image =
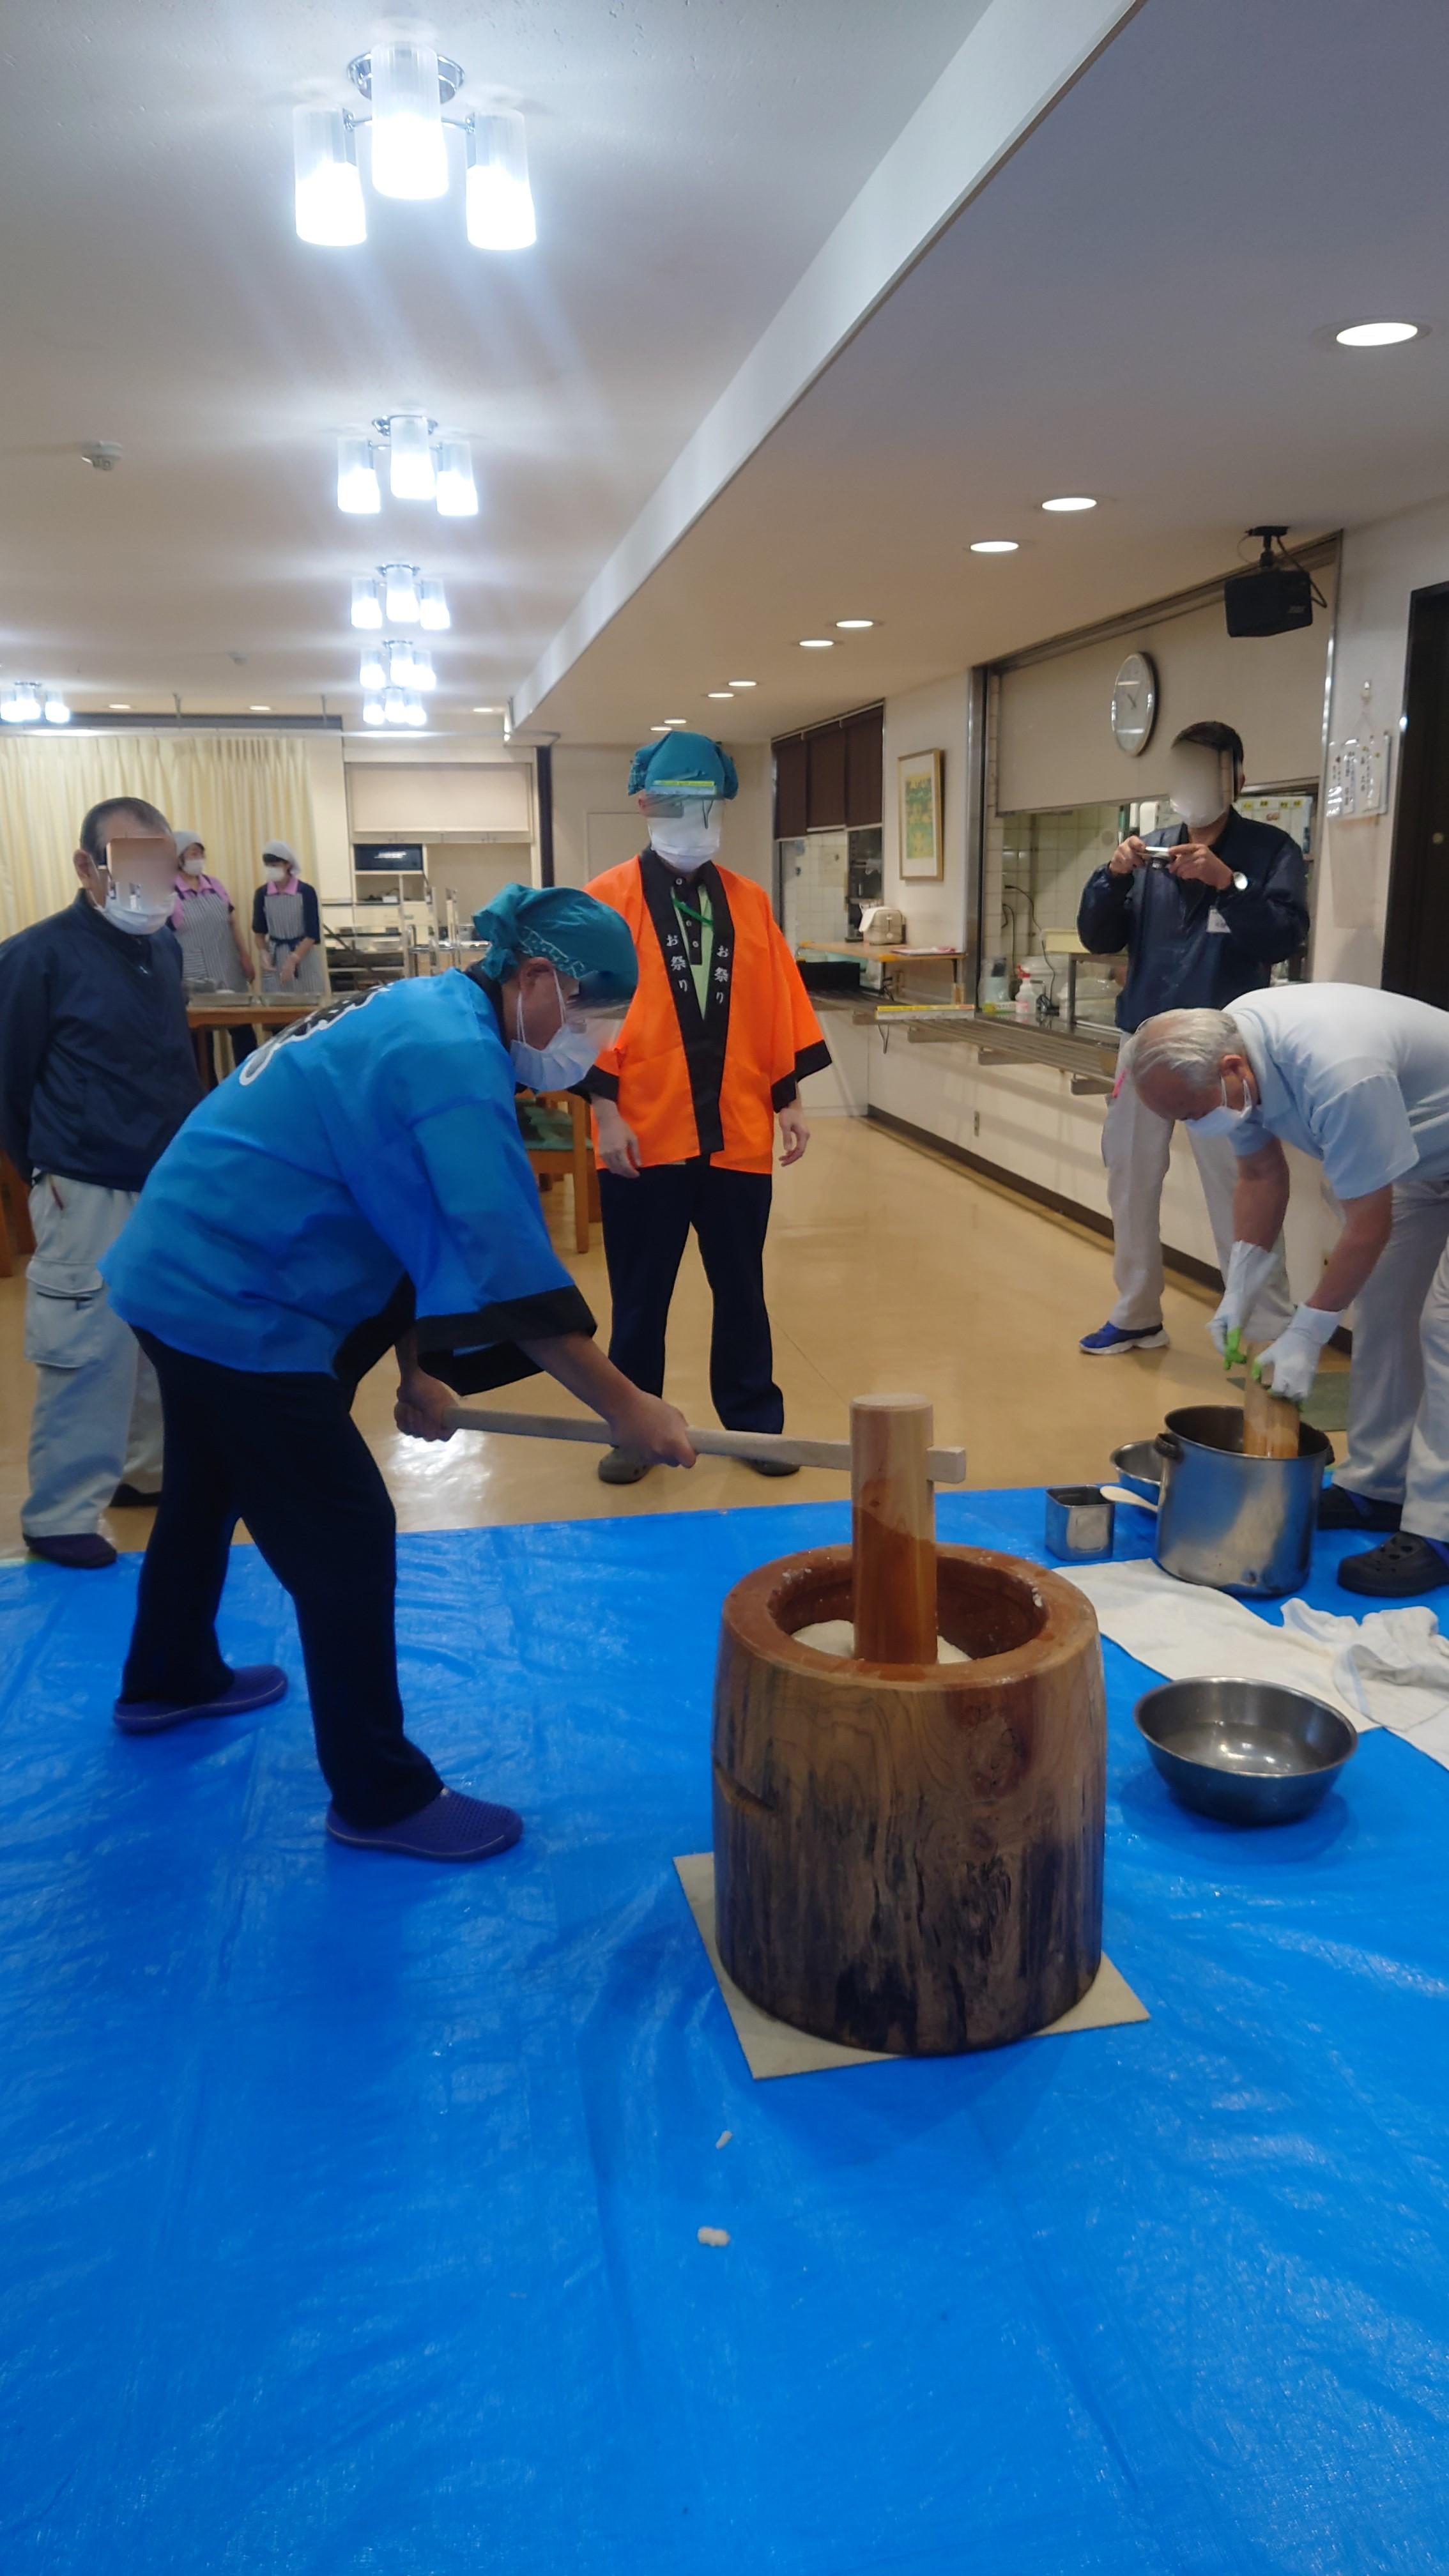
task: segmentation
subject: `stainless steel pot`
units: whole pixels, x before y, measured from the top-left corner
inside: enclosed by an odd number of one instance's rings
[[[1301,1587],[1308,1574],[1322,1477],[1334,1451],[1323,1432],[1301,1425],[1297,1459],[1275,1460],[1242,1455],[1243,1415],[1236,1405],[1175,1409],[1155,1444],[1164,1469],[1156,1533],[1156,1561],[1179,1579],[1249,1596],[1276,1597]]]

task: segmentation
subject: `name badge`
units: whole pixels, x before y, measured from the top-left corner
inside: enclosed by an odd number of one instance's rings
[[[1207,933],[1217,935],[1228,935],[1229,927],[1215,903],[1209,909],[1206,925]]]

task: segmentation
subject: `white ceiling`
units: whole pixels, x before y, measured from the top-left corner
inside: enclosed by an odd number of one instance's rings
[[[1385,515],[1449,491],[1449,161],[1443,139],[1449,17],[1442,0],[1211,0],[1151,0],[948,230],[529,720],[576,740],[617,741],[677,714],[741,741],[861,704],[1196,583],[1233,564],[1247,523],[1282,519],[1302,535]],[[1426,340],[1378,353],[1347,353],[1332,344],[1333,326],[1364,317],[1404,316],[1433,326]],[[796,641],[854,613],[881,620],[873,633],[809,654]],[[1043,516],[1042,497],[1077,490],[1101,496],[1097,511],[1074,519]],[[1023,541],[1015,557],[973,558],[968,541],[1002,534]],[[737,675],[759,681],[750,697],[712,705],[704,692]]]
[[[238,0],[187,10],[168,0],[66,0],[59,9],[10,14],[0,99],[4,216],[0,317],[6,360],[0,487],[0,666],[69,686],[76,707],[134,706],[315,713],[322,698],[357,720],[356,647],[346,625],[348,576],[399,553],[447,579],[455,630],[437,643],[442,719],[507,695],[547,641],[986,3],[973,0],[462,0],[434,25],[314,0]],[[510,259],[475,253],[463,239],[460,158],[449,199],[422,207],[368,197],[369,244],[347,252],[299,245],[291,222],[290,107],[303,98],[343,98],[346,59],[388,28],[428,34],[466,67],[462,106],[512,102],[526,108],[541,244]],[[380,520],[343,520],[334,507],[335,436],[385,410],[417,406],[474,441],[485,512],[462,526],[386,500]],[[78,455],[96,437],[124,448],[118,471],[97,475]]]

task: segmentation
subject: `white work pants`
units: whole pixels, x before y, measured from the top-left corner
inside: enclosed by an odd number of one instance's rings
[[[1449,1178],[1402,1181],[1394,1186],[1392,1235],[1356,1303],[1349,1406],[1348,1459],[1334,1480],[1368,1497],[1403,1503],[1403,1527],[1423,1537],[1449,1541],[1449,1192]]]
[[[30,1537],[95,1534],[101,1512],[122,1479],[149,1493],[160,1487],[162,1456],[160,1400],[155,1376],[130,1329],[112,1309],[97,1263],[125,1224],[138,1194],[42,1174],[29,1195],[36,1245],[27,1270],[24,1350],[37,1372],[29,1448],[30,1493],[21,1511],[22,1530]]]
[[[1122,1330],[1138,1330],[1161,1322],[1164,1270],[1160,1231],[1160,1203],[1170,1161],[1173,1124],[1144,1106],[1129,1075],[1107,1106],[1102,1144],[1114,1238],[1114,1279],[1118,1299],[1108,1320]],[[1232,1209],[1237,1160],[1230,1138],[1196,1136],[1189,1127],[1187,1131],[1203,1188],[1221,1270],[1226,1277],[1233,1238]],[[1249,1328],[1253,1339],[1266,1343],[1286,1327],[1294,1311],[1280,1239],[1276,1272],[1261,1296]]]

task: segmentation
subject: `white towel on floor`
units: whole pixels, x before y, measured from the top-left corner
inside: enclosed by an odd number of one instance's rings
[[[1360,1619],[1319,1610],[1296,1598],[1284,1604],[1284,1627],[1329,1648],[1335,1685],[1350,1704],[1358,1723],[1376,1722],[1396,1732],[1412,1732],[1424,1744],[1423,1730],[1435,1728],[1449,1751],[1449,1644],[1426,1604],[1369,1614]]]
[[[1296,1597],[1283,1605],[1283,1628],[1271,1624],[1241,1601],[1206,1587],[1185,1585],[1145,1559],[1078,1570],[1068,1578],[1093,1601],[1103,1633],[1144,1665],[1170,1679],[1213,1677],[1255,1679],[1309,1692],[1347,1715],[1360,1732],[1379,1724],[1401,1734],[1449,1769],[1449,1646],[1427,1606],[1370,1614],[1361,1620],[1315,1610]]]

